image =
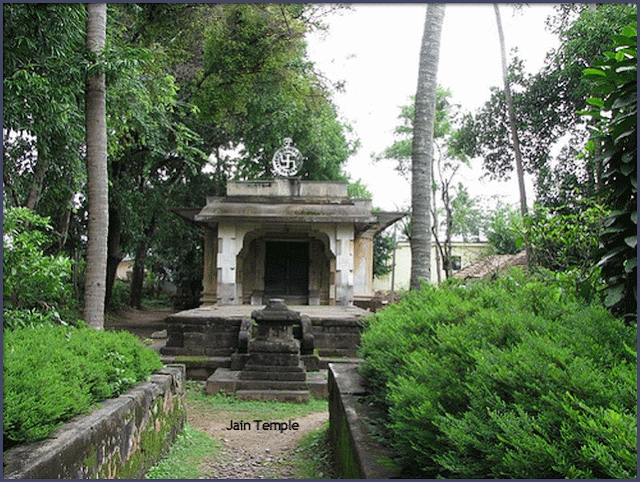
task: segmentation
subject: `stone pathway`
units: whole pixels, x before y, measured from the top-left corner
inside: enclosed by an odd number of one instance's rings
[[[193,427],[211,435],[222,443],[222,448],[218,456],[208,462],[204,468],[206,475],[202,478],[245,479],[262,479],[267,478],[290,479],[295,477],[290,461],[302,436],[310,431],[320,427],[328,418],[328,412],[318,412],[295,420],[299,425],[299,430],[275,431],[255,430],[255,423],[249,415],[245,421],[251,422],[251,430],[226,430],[230,425],[230,419],[226,413],[214,414],[210,412],[204,413],[195,407],[187,406],[187,422]]]

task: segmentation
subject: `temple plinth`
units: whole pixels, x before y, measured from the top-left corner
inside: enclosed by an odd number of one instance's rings
[[[303,402],[307,402],[309,398],[309,388],[306,369],[301,356],[301,341],[295,337],[295,330],[299,333],[308,351],[313,351],[313,335],[304,332],[312,327],[308,317],[288,308],[282,299],[272,298],[263,310],[254,310],[251,315],[252,323],[245,323],[244,328],[248,333],[247,354],[243,355],[240,348],[237,353],[236,363],[245,363],[241,370],[232,371],[225,368],[219,368],[207,379],[206,393],[215,393],[222,390],[235,393],[239,399],[264,399]]]

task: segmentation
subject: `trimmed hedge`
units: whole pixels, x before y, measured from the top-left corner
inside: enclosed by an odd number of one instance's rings
[[[409,293],[401,302],[384,309],[371,318],[362,336],[361,353],[365,361],[361,369],[370,384],[376,402],[386,406],[389,443],[397,450],[406,477],[441,478],[635,478],[637,473],[637,330],[610,315],[602,306],[585,304],[551,274],[526,275],[517,271],[493,281],[474,282],[467,285],[451,283],[441,288],[429,287]]]
[[[13,445],[35,441],[49,437],[58,426],[77,415],[88,412],[97,402],[118,396],[163,366],[159,356],[155,351],[145,347],[134,335],[126,332],[99,331],[87,328],[74,328],[58,325],[45,324],[27,328],[3,331],[3,437],[5,450]]]

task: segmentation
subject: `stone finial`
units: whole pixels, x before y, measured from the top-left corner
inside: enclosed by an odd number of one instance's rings
[[[284,300],[279,298],[271,298],[263,310],[254,310],[251,315],[251,318],[257,321],[300,321],[301,317],[300,313],[289,309],[284,302]]]

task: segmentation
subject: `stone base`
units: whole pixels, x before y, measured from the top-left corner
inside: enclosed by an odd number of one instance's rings
[[[236,396],[240,399],[245,400],[266,400],[287,402],[308,403],[309,399],[309,390],[240,390],[236,392]]]
[[[304,397],[305,392],[307,402],[309,393],[316,398],[326,399],[328,395],[327,381],[328,377],[326,370],[306,374],[305,382],[295,381],[267,380],[242,380],[240,376],[242,372],[225,368],[219,368],[206,380],[205,391],[206,395],[213,395],[221,391],[228,393],[234,393],[239,397],[256,397],[264,393],[264,399],[283,400],[291,398],[291,393],[298,393]],[[285,395],[279,398],[271,392],[281,392]]]

